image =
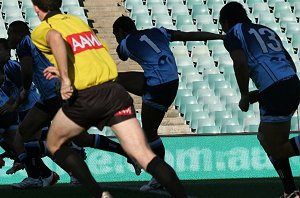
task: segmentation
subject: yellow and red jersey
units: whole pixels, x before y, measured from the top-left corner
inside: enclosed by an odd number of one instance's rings
[[[78,17],[66,14],[57,14],[43,21],[39,26],[35,28],[31,34],[32,41],[50,61],[52,63],[57,66],[56,62],[50,47],[47,42],[46,38],[48,31],[55,30],[59,32],[65,40],[67,44],[69,72],[69,76],[74,85],[77,90],[85,89],[109,81],[114,80],[117,76],[117,68],[114,61],[108,52],[107,46],[98,38],[88,25]]]

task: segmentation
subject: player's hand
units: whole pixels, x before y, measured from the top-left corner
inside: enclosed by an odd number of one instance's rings
[[[49,66],[45,69],[44,69],[43,73],[45,78],[48,80],[50,80],[54,78],[60,78],[60,74],[57,68],[53,66]]]
[[[253,90],[255,91],[250,91],[249,94],[249,100],[250,104],[252,104],[259,101],[259,91],[257,90]]]
[[[64,80],[61,81],[61,86],[60,90],[61,96],[63,100],[66,100],[70,99],[73,94],[74,90],[70,80],[68,79]]]
[[[242,111],[247,112],[249,108],[249,95],[242,95],[240,100],[239,102],[239,106]]]

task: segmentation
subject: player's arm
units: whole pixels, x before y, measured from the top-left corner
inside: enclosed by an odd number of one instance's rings
[[[230,55],[233,61],[233,65],[235,73],[235,74],[239,88],[241,94],[241,98],[240,103],[239,105],[242,111],[247,111],[249,107],[249,74],[247,60],[245,56],[244,52],[242,49],[238,49],[231,52],[230,51]]]
[[[65,44],[65,42],[61,34],[55,30],[49,30],[46,36],[46,40],[51,49],[52,52],[55,58],[57,64],[61,82],[61,95],[63,100],[67,100],[68,99],[72,96],[73,92],[73,88],[68,73],[68,65],[67,50]]]
[[[117,53],[119,58],[123,61],[126,61],[128,59],[128,55],[124,52],[122,45],[123,45],[122,42],[117,46],[116,51]]]
[[[171,41],[200,41],[213,40],[224,39],[224,35],[207,32],[186,32],[175,30],[170,30],[171,32]]]

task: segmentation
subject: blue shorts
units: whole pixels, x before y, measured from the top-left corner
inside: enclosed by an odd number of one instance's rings
[[[261,122],[285,122],[290,120],[294,113],[296,111],[300,101],[300,81],[296,75],[292,77],[284,80],[282,80],[277,82],[272,85],[260,93],[259,100],[260,116]]]

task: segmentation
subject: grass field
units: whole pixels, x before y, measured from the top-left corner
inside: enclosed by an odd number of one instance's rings
[[[264,198],[278,198],[283,192],[279,179],[275,178],[267,178],[265,179],[252,179],[222,180],[188,181],[183,181],[183,183],[189,196],[193,198]],[[18,190],[14,190],[6,185],[0,186],[0,198],[74,198],[86,198],[90,197],[87,191],[80,186],[71,186],[67,184],[58,184],[54,186],[42,189]],[[157,193],[143,193],[138,191],[138,188],[146,182],[120,182],[116,183],[101,183],[101,185],[105,190],[109,190],[115,198],[160,198],[169,197],[165,192]],[[298,187],[300,184],[300,178],[296,178],[296,183]]]

